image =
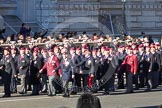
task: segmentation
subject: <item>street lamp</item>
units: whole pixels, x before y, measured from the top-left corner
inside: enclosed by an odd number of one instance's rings
[[[122,4],[122,33],[123,35],[126,34],[126,26],[125,13],[125,6],[126,0],[121,0]]]

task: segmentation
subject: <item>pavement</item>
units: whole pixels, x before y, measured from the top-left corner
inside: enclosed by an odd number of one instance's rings
[[[125,94],[125,89],[117,90],[109,95],[105,96],[102,95],[102,92],[95,93],[96,96],[99,97],[101,104],[102,108],[161,108],[158,106],[162,106],[162,85],[156,89],[150,92],[144,92],[144,89],[136,90],[135,93],[129,94]],[[43,94],[36,96],[30,96],[31,91],[24,95],[16,94],[12,94],[12,97],[6,98],[0,98],[0,104],[0,108],[76,108],[76,104],[78,99],[81,94],[82,93],[75,95],[71,95],[70,98],[63,98],[61,93],[56,96],[50,97],[46,95],[48,94]],[[0,90],[2,91],[3,87],[4,86],[0,86]],[[0,93],[0,97],[4,94],[5,93]]]

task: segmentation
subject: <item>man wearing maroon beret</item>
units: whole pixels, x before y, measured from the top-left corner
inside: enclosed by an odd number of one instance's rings
[[[47,69],[47,75],[49,80],[48,91],[48,96],[55,96],[56,94],[56,90],[54,85],[54,81],[56,81],[56,77],[57,73],[56,74],[55,70],[59,65],[60,64],[58,59],[59,58],[55,56],[53,50],[54,49],[51,49],[47,52],[49,53],[49,57],[47,61],[39,72],[42,73],[43,70]],[[62,77],[62,74],[60,68],[58,71],[60,77]]]
[[[145,87],[146,84],[147,88],[147,91],[150,91],[151,90],[151,86],[152,86],[150,81],[151,81],[150,77],[151,79],[151,73],[149,71],[151,68],[151,64],[150,66],[151,62],[151,57],[152,55],[150,51],[150,46],[146,46],[145,52],[144,52],[142,57],[141,58],[141,64],[139,64],[139,74],[140,72],[139,77],[140,84],[139,87],[141,88]]]
[[[84,92],[88,92],[89,91],[87,87],[89,85],[88,82],[90,76],[91,78],[94,77],[94,73],[95,69],[94,71],[95,67],[94,68],[95,64],[94,66],[95,62],[92,56],[91,57],[91,53],[88,47],[84,49],[84,55],[81,62],[80,63],[76,65],[76,67],[81,66],[82,66],[82,71],[80,71],[80,74],[82,74],[83,82]]]
[[[60,63],[60,65],[54,70],[57,71],[59,69],[63,70],[62,71],[62,78],[61,76],[63,83],[64,93],[63,97],[69,97],[70,96],[68,88],[69,84],[69,81],[71,77],[75,76],[74,75],[73,69],[72,66],[73,66],[72,61],[69,57],[68,59],[68,54],[66,49],[62,51],[62,57],[63,57]],[[72,74],[72,76],[70,75]]]
[[[124,46],[120,46],[118,49],[117,55],[118,57],[118,65],[119,63],[118,68],[120,68],[120,70],[118,70],[118,76],[117,74],[118,80],[118,89],[124,89],[124,74],[125,66],[121,65],[123,61],[126,56],[126,52],[124,50]]]
[[[33,86],[32,95],[38,95],[39,94],[39,90],[40,82],[39,77],[37,76],[39,72],[40,68],[41,70],[42,64],[41,59],[38,55],[38,49],[36,48],[34,48],[33,55],[30,61],[30,65],[31,63],[30,68],[30,84],[34,85]]]
[[[150,88],[157,88],[157,87],[159,84],[158,80],[159,81],[160,64],[160,56],[156,51],[155,47],[153,45],[151,48],[151,55],[152,53],[150,65],[151,68],[149,69],[149,73],[151,73],[150,83],[151,81],[152,85],[151,84],[152,87]]]
[[[54,53],[54,54],[58,59],[60,63],[62,58],[62,57],[60,48],[58,48],[60,47],[56,45],[53,49]],[[53,82],[55,83],[54,86],[55,84],[56,93],[62,93],[62,84],[58,84],[57,82]],[[59,77],[58,73],[56,77],[58,82],[61,82],[60,75]]]
[[[11,48],[11,55],[14,61],[15,66],[16,70],[16,75],[18,72],[18,67],[17,69],[18,62],[17,64],[18,60],[18,56],[16,48]],[[11,77],[11,83],[10,87],[11,93],[17,93],[17,90],[16,79],[13,74]]]
[[[138,63],[138,59],[136,55],[133,54],[133,52],[132,48],[128,48],[127,52],[127,56],[126,56],[124,61],[123,61],[122,65],[125,65],[126,66],[127,78],[126,77],[127,88],[126,93],[133,93],[133,74],[134,76],[137,72]]]
[[[21,80],[21,86],[20,84],[21,88],[20,86],[21,90],[21,91],[18,93],[23,94],[27,92],[26,82],[27,84],[26,80],[29,69],[30,60],[25,53],[25,49],[26,48],[22,47],[20,49],[20,54],[18,58],[18,65],[19,73]]]
[[[78,80],[75,82],[77,83],[77,87],[80,88],[81,88],[81,80],[82,72],[81,74],[82,70],[81,66],[79,66],[75,68],[78,68],[78,75],[74,77]],[[83,56],[81,52],[81,48],[79,47],[77,48],[76,49],[76,54],[79,61],[80,63],[82,60]],[[77,77],[78,78],[76,78],[76,77]],[[79,90],[80,90],[80,89],[79,88]]]
[[[80,85],[79,82],[80,84],[81,79],[79,75],[79,69],[80,68],[77,67],[73,68],[72,84],[72,87],[71,94],[76,94],[77,92],[77,87],[81,86]],[[80,61],[78,56],[75,51],[75,48],[73,47],[70,48],[70,53],[69,57],[71,61],[71,63],[73,66],[79,64]]]
[[[5,48],[4,51],[4,55],[2,59],[1,60],[0,66],[0,70],[2,70],[2,76],[4,83],[4,89],[5,95],[4,93],[3,97],[10,97],[11,96],[10,87],[11,81],[11,77],[13,74],[16,78],[16,71],[13,58],[12,57],[10,54],[10,49],[9,48]]]
[[[32,64],[29,64],[29,69],[27,73],[26,79],[27,87],[27,91],[31,91],[32,89],[30,82],[30,65]],[[25,49],[25,53],[29,59],[30,61],[32,57],[32,54],[29,47],[26,47]]]

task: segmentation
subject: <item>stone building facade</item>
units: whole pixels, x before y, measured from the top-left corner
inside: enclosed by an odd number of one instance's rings
[[[140,34],[142,31],[148,33],[146,34],[151,34],[158,35],[162,34],[162,0],[0,0],[0,14],[4,17],[4,21],[8,21],[6,16],[16,16],[20,21],[27,23],[33,23],[42,28],[49,28],[50,32],[71,31],[75,31],[80,32],[84,31],[93,32],[102,32],[110,34],[120,34],[125,31],[129,34]],[[9,22],[8,25],[13,26]]]

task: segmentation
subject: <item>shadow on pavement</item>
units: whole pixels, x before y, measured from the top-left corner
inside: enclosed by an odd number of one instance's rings
[[[133,107],[136,108],[162,108],[162,105],[158,105],[160,106],[150,106],[138,107]]]

